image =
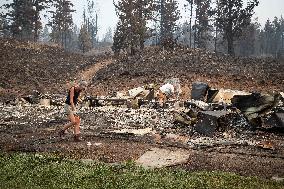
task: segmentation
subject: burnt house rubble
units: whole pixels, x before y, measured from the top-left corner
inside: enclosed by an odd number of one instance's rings
[[[176,96],[176,98],[168,98],[163,107],[159,107],[159,98],[156,94],[158,87],[153,84],[142,86],[126,91],[114,92],[106,96],[87,96],[82,99],[80,111],[85,120],[82,127],[92,130],[99,130],[103,128],[108,131],[112,130],[116,130],[114,133],[119,133],[124,131],[128,133],[135,133],[133,129],[145,129],[151,133],[158,134],[163,137],[170,133],[186,136],[201,135],[199,136],[210,137],[218,136],[228,132],[238,133],[258,130],[270,132],[284,132],[284,116],[283,93],[264,94],[255,92],[247,92],[228,89],[212,89],[208,84],[200,82],[192,83],[191,99],[183,101]],[[5,120],[12,120],[13,114],[22,115],[22,117],[33,115],[25,112],[21,112],[18,110],[27,109],[33,111],[36,118],[29,118],[24,122],[35,121],[38,119],[39,123],[43,123],[45,119],[51,122],[56,122],[61,119],[64,119],[63,108],[65,96],[54,94],[43,94],[35,91],[30,95],[2,103],[5,111],[1,111],[1,125],[9,125],[10,122]],[[176,84],[180,87],[178,79],[175,79]],[[43,120],[39,118],[46,116]],[[92,120],[97,120],[94,124]],[[116,131],[123,129],[123,131]]]

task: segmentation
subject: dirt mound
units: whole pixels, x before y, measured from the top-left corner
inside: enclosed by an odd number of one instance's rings
[[[0,94],[2,100],[20,95],[29,94],[34,90],[44,93],[47,92],[55,93],[64,91],[65,83],[79,76],[75,75],[82,69],[94,64],[104,58],[103,56],[99,57],[89,56],[87,57],[81,54],[66,52],[61,48],[57,46],[50,46],[41,44],[15,41],[17,40],[0,38],[0,65],[1,63],[0,72]]]
[[[250,91],[259,91],[263,92],[283,90],[284,84],[284,63],[271,58],[235,58],[228,56],[220,55],[197,49],[190,49],[182,48],[169,51],[154,47],[149,47],[142,53],[132,57],[120,57],[115,64],[111,64],[106,68],[99,71],[93,80],[99,90],[95,91],[97,93],[105,94],[111,91],[123,90],[150,83],[161,84],[166,79],[175,77],[180,79],[183,91],[182,98],[189,98],[192,81],[202,81],[208,83],[211,87],[236,89]]]

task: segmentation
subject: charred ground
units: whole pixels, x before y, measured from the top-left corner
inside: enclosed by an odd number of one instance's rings
[[[6,39],[0,38],[0,65],[1,63],[0,72],[0,88],[1,100],[9,100],[24,95],[28,95],[32,93],[32,91],[36,90],[42,93],[62,93],[66,88],[66,83],[69,82],[75,78],[79,79],[77,74],[79,70],[81,70],[88,66],[96,63],[105,57],[101,56],[94,57],[92,56],[85,56],[81,54],[66,52],[61,48],[57,46],[53,46],[34,43],[21,42],[11,39]]]
[[[183,91],[182,96],[185,100],[189,97],[192,82],[201,81],[208,83],[211,87],[220,88],[226,88],[249,91],[269,92],[274,91],[281,91],[284,87],[284,62],[273,58],[243,58],[220,55],[202,50],[196,49],[179,48],[169,51],[161,49],[157,47],[148,47],[141,53],[133,57],[121,56],[116,58],[113,63],[102,69],[94,76],[92,84],[95,88],[92,92],[93,95],[104,95],[114,91],[121,91],[135,87],[151,83],[162,84],[165,79],[176,77],[180,79]],[[0,39],[0,45],[1,81],[0,85],[1,98],[9,96],[14,96],[28,94],[35,90],[42,92],[59,93],[66,88],[66,83],[75,78],[78,79],[80,71],[85,69],[97,63],[112,58],[111,54],[96,54],[96,56],[85,56],[81,54],[65,52],[62,48],[55,46],[42,45],[33,43],[24,43],[9,39]]]
[[[212,87],[264,92],[283,91],[284,85],[284,69],[283,62],[270,58],[237,58],[206,52],[207,51],[180,48],[172,51],[168,51],[152,47],[148,48],[141,54],[131,57],[121,57],[111,59],[110,55],[92,56],[85,56],[81,54],[69,53],[58,47],[28,43],[24,43],[8,39],[0,39],[0,46],[1,79],[0,88],[0,100],[5,103],[1,105],[0,116],[0,151],[5,152],[30,152],[59,154],[67,157],[83,159],[91,159],[109,163],[113,163],[136,159],[151,148],[163,148],[173,150],[180,148],[189,150],[191,158],[180,167],[190,170],[217,170],[233,172],[247,176],[259,176],[265,178],[275,176],[284,177],[284,165],[283,134],[279,133],[259,131],[249,131],[245,134],[237,134],[238,139],[246,141],[242,143],[227,144],[223,145],[215,141],[209,146],[200,145],[190,149],[182,138],[175,138],[173,134],[189,137],[184,129],[172,125],[171,111],[162,112],[143,110],[115,109],[87,109],[82,112],[83,121],[82,125],[84,142],[74,143],[71,139],[71,134],[62,140],[58,138],[57,131],[66,121],[62,106],[42,107],[35,105],[6,105],[5,101],[31,94],[34,89],[42,93],[58,94],[64,94],[67,82],[83,74],[93,78],[89,92],[90,95],[105,95],[111,92],[122,91],[150,83],[161,84],[166,79],[174,77],[180,79],[183,91],[182,98],[187,100],[190,96],[191,84],[196,81],[202,81],[207,83]],[[113,130],[128,128],[145,128],[149,126],[157,131],[157,135],[140,136],[112,133]],[[256,141],[269,140],[275,144],[274,149],[257,147],[249,144],[249,140]],[[202,136],[193,134],[191,139],[197,139]],[[86,141],[92,142],[91,146],[86,145]],[[144,116],[149,118],[143,124]],[[217,136],[211,140],[218,140]],[[225,138],[220,135],[221,139]]]

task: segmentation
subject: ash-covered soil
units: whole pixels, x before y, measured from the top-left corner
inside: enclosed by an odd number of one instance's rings
[[[93,80],[98,89],[94,92],[104,95],[112,91],[119,91],[153,83],[159,85],[163,83],[165,79],[174,78],[179,78],[180,80],[183,92],[181,96],[184,99],[188,99],[190,96],[191,85],[193,82],[200,81],[207,83],[213,88],[224,88],[248,91],[256,91],[263,92],[280,91],[284,89],[284,62],[270,58],[234,58],[229,56],[219,55],[209,52],[203,50],[195,49],[178,48],[171,51],[163,50],[157,47],[149,47],[142,53],[132,57],[119,57],[116,62],[101,70],[94,76]]]
[[[0,38],[0,101],[8,100],[25,95],[29,95],[35,90],[44,93],[60,93],[65,92],[67,83],[76,79],[80,79],[78,75],[79,71],[93,65],[106,58],[105,55],[95,56],[85,56],[82,54],[66,52],[61,48],[57,46],[52,46],[34,43],[25,42],[21,42],[11,39]]]
[[[284,177],[284,134],[259,131],[251,131],[235,132],[234,135],[225,137],[222,133],[218,133],[212,138],[200,136],[198,133],[192,132],[190,128],[180,128],[180,126],[173,123],[172,115],[174,110],[170,109],[163,111],[158,111],[155,109],[141,109],[135,110],[126,108],[112,107],[88,108],[82,108],[80,114],[82,118],[82,135],[83,141],[78,143],[73,141],[72,129],[64,138],[60,138],[57,133],[62,126],[68,122],[62,106],[56,106],[46,107],[35,105],[24,105],[20,106],[1,106],[0,117],[0,150],[3,152],[12,152],[49,153],[77,159],[91,159],[95,161],[100,161],[108,163],[118,163],[132,160],[136,160],[144,153],[152,148],[163,148],[172,150],[181,149],[189,150],[190,155],[187,163],[174,167],[180,167],[191,171],[208,170],[215,170],[231,172],[247,176],[257,176],[265,178],[272,178],[273,176]],[[269,141],[274,144],[273,148],[263,148],[257,145],[257,144],[263,141]]]
[[[73,142],[71,129],[65,138],[58,137],[58,130],[68,121],[63,106],[53,106],[47,107],[27,104],[21,101],[14,104],[0,104],[0,152],[15,152],[50,153],[78,159],[89,159],[111,163],[117,163],[129,160],[135,160],[151,148],[184,149],[191,153],[187,163],[177,166],[191,171],[202,170],[216,170],[233,172],[247,176],[259,176],[264,178],[279,177],[284,177],[284,133],[255,130],[256,131],[246,130],[241,132],[225,133],[218,133],[212,138],[202,136],[195,132],[192,128],[176,125],[173,120],[173,112],[170,108],[163,111],[149,108],[134,109],[113,107],[81,108],[83,141],[78,143]],[[75,78],[82,77],[92,82],[87,95],[105,95],[111,92],[123,91],[152,83],[159,85],[167,78],[179,78],[183,89],[182,100],[189,99],[192,82],[201,81],[208,83],[211,87],[264,92],[283,91],[284,81],[284,69],[283,62],[269,58],[235,58],[209,53],[201,50],[185,49],[176,49],[171,52],[152,47],[146,49],[144,53],[131,57],[122,57],[112,61],[108,55],[98,56],[86,56],[79,54],[64,52],[62,48],[30,43],[24,43],[8,39],[0,39],[0,101],[2,102],[30,94],[35,90],[44,93],[65,95],[66,89],[66,83]],[[273,146],[264,147],[257,144],[268,141]]]

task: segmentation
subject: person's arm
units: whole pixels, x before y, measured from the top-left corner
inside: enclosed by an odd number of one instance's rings
[[[72,110],[73,111],[75,111],[75,106],[73,101],[74,95],[74,88],[73,86],[70,90],[70,102]]]

